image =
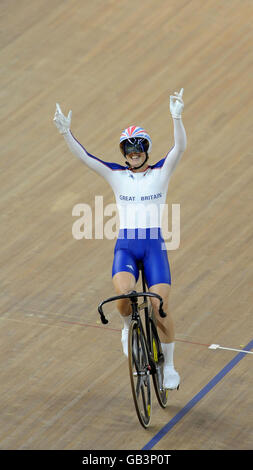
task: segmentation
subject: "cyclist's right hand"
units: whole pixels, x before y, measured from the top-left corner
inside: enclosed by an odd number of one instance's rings
[[[72,111],[69,111],[67,118],[62,112],[59,104],[57,102],[56,104],[56,110],[53,121],[61,134],[65,134],[69,131],[71,123]]]

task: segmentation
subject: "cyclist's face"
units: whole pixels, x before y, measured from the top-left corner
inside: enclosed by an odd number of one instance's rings
[[[126,158],[128,162],[132,168],[139,167],[145,160],[146,156],[145,152],[140,153],[135,151],[133,151],[133,152],[126,155]]]

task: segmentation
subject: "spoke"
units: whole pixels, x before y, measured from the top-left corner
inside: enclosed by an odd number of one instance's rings
[[[145,414],[146,418],[148,414],[147,412],[147,408],[146,399],[145,392],[143,384],[142,385],[141,390],[142,394],[143,406]]]
[[[140,376],[138,375],[136,387],[136,393],[138,399],[139,397],[141,385],[141,382],[142,380]]]

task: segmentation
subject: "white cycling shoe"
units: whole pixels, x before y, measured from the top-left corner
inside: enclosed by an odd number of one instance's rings
[[[178,389],[179,387],[180,381],[180,377],[178,373],[174,368],[173,366],[167,366],[165,365],[163,370],[164,376],[163,381],[163,385],[165,389],[171,389],[169,390]]]

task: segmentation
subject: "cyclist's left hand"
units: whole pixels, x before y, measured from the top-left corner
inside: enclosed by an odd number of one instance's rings
[[[173,96],[172,94],[170,97],[170,110],[172,117],[176,119],[180,119],[181,117],[184,106],[183,98],[182,98],[184,90],[185,89],[181,88],[180,92],[175,92]]]

